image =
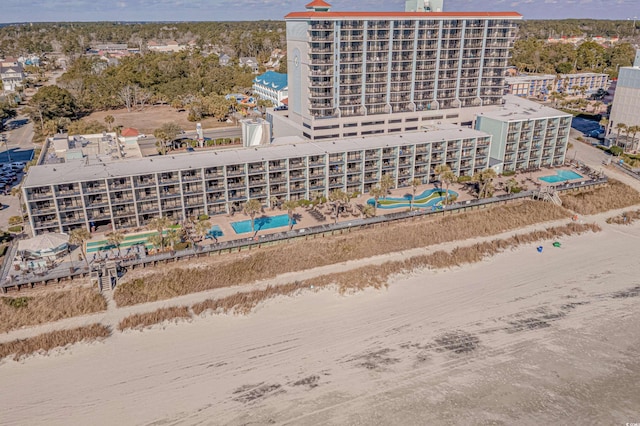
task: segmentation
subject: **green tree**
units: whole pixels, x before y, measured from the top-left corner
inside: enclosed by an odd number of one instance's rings
[[[287,210],[287,212],[289,219],[290,229],[293,229],[293,216],[296,208],[299,207],[299,203],[297,201],[291,200],[287,200],[282,204],[282,208]]]
[[[410,180],[409,184],[412,188],[412,195],[410,207],[410,211],[414,210],[413,209],[413,206],[417,190],[420,185],[422,185],[422,181],[419,179],[415,178],[411,180]]]
[[[347,193],[341,189],[335,189],[329,193],[329,198],[328,196],[329,201],[333,204],[334,212],[334,223],[338,223],[337,222],[339,216],[339,213],[344,204],[349,201],[349,197]]]
[[[106,115],[104,118],[104,120],[108,127],[108,131],[111,132],[113,123],[114,123],[115,119],[112,115]]]
[[[490,168],[476,173],[473,177],[473,181],[477,182],[479,187],[478,194],[478,198],[483,198],[487,196],[492,190],[492,182],[496,175],[496,171]]]
[[[110,233],[106,234],[107,242],[111,245],[112,245],[116,247],[118,251],[118,254],[121,255],[120,244],[123,242],[124,238],[123,232],[115,231]]]
[[[599,71],[603,70],[605,63],[605,48],[594,41],[590,40],[584,42],[577,48],[576,55],[576,66],[578,70],[584,70]]]
[[[91,237],[90,233],[84,228],[79,228],[72,230],[69,234],[69,243],[80,247],[81,254],[88,268],[90,266],[85,252],[85,242],[89,240]]]
[[[620,146],[620,134],[625,131],[626,131],[627,127],[627,125],[623,123],[617,123],[615,127],[616,129],[616,145]]]
[[[384,174],[386,175],[383,175],[378,185],[382,188],[386,195],[391,189],[395,187],[395,182],[392,176],[388,174]]]
[[[64,117],[71,118],[75,118],[79,110],[75,99],[71,93],[66,90],[54,85],[55,86],[45,86],[39,89],[37,93],[33,96],[29,102],[30,110],[30,118],[34,121],[39,121],[43,129],[45,121],[50,120],[55,120]]]
[[[157,233],[156,235],[149,237],[149,242],[155,246],[161,249],[165,248],[164,229],[169,227],[171,224],[170,220],[166,217],[157,217],[150,220],[147,227],[156,231]]]
[[[16,117],[16,111],[8,100],[0,100],[0,132],[4,131],[4,122],[15,117]]]
[[[632,149],[637,150],[638,144],[636,144],[636,136],[640,131],[640,126],[636,125],[632,126],[627,127],[627,134],[631,134],[632,138]]]
[[[510,194],[511,194],[512,190],[517,187],[517,183],[516,179],[512,178],[506,182],[507,193]]]
[[[373,197],[375,202],[374,205],[374,209],[375,207],[376,211],[379,204],[379,199],[384,197],[387,193],[380,185],[376,185],[378,186],[373,187],[369,190],[369,194]]]
[[[248,215],[251,219],[251,228],[252,232],[255,232],[255,216],[262,211],[262,205],[259,200],[255,199],[250,199],[244,203],[243,208],[243,212]]]
[[[445,204],[447,204],[447,200],[449,200],[449,188],[451,184],[457,180],[457,178],[455,174],[450,170],[446,170],[441,173],[441,181],[445,183]]]

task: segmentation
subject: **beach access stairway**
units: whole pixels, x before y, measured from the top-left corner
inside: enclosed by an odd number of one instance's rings
[[[559,196],[557,192],[553,188],[549,187],[542,187],[535,195],[534,193],[534,198],[548,202],[552,203],[558,206],[562,206],[562,201]]]

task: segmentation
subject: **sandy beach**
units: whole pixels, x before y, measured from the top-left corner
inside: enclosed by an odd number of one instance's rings
[[[216,424],[246,425],[287,424],[297,425],[446,424],[621,424],[640,421],[640,364],[636,352],[640,341],[640,266],[637,261],[640,226],[605,226],[603,232],[565,239],[560,249],[547,244],[541,255],[530,245],[477,264],[448,271],[424,271],[392,280],[388,289],[341,296],[332,291],[309,292],[293,298],[278,298],[263,304],[249,316],[204,315],[193,321],[162,325],[143,331],[117,332],[103,343],[83,344],[18,361],[5,360],[0,363],[1,424]]]

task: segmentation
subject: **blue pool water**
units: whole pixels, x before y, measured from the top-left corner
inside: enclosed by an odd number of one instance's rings
[[[255,231],[271,229],[281,227],[290,226],[288,213],[283,215],[273,216],[272,217],[266,216],[255,218],[254,225]],[[251,230],[251,220],[244,220],[246,221],[232,222],[231,225],[234,230],[237,234],[253,232]],[[295,225],[295,218],[292,223]]]
[[[538,179],[548,183],[553,183],[564,182],[572,180],[581,179],[583,176],[575,172],[567,170],[558,170],[555,175],[543,176]]]
[[[416,195],[413,205],[414,208],[430,208],[441,204],[445,197],[440,193],[444,194],[444,188],[442,191],[439,189],[433,188],[424,191],[420,194]],[[378,208],[387,209],[410,207],[412,195],[407,193],[404,197],[387,197],[379,199]],[[366,202],[370,205],[374,205],[376,200],[372,198]],[[457,198],[458,194],[454,191],[448,189],[449,195],[455,195]]]
[[[210,238],[216,237],[216,238],[224,236],[224,235],[219,225],[213,225],[210,229],[207,234],[207,237]]]

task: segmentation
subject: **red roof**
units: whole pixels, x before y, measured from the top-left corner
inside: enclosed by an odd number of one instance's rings
[[[503,18],[507,17],[514,18],[522,18],[522,15],[516,12],[318,12],[310,11],[308,12],[292,12],[285,16],[285,19],[292,19],[301,18],[305,19],[348,18],[406,18],[413,17],[429,19],[446,18],[450,17],[463,18]]]
[[[122,136],[127,137],[131,137],[138,136],[139,134],[139,133],[136,129],[132,128],[125,128],[121,133]]]
[[[308,3],[305,7],[308,9],[312,9],[317,7],[322,8],[329,8],[332,6],[323,0],[313,0],[312,2]]]
[[[281,103],[288,106],[288,98],[283,98],[281,101]]]

